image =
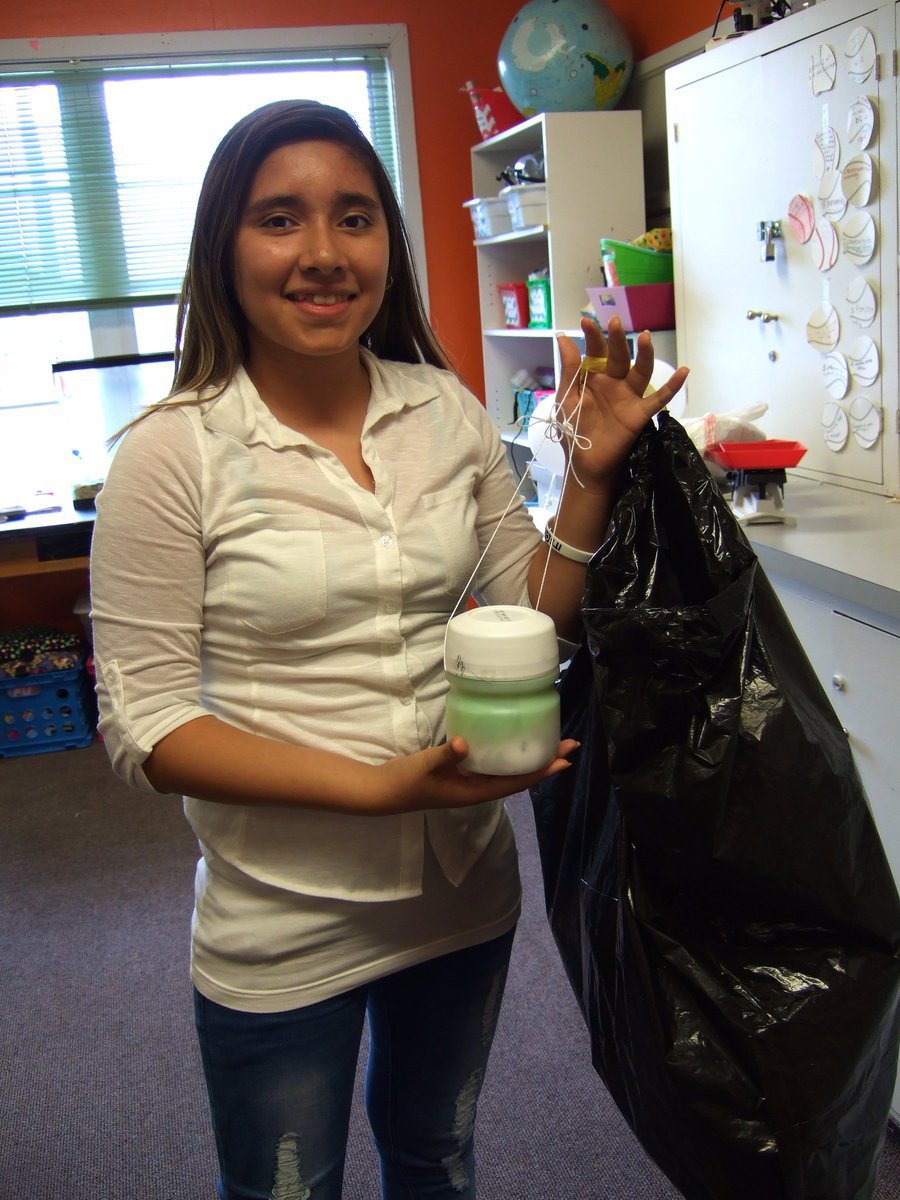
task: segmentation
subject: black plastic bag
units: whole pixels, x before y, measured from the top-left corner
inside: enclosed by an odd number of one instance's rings
[[[608,540],[588,568],[583,610],[586,638],[561,681],[564,734],[583,741],[574,767],[532,792],[550,924],[590,1032],[593,1064],[648,1153],[689,1200],[862,1200],[872,1194],[897,1068],[900,979],[900,901],[843,731],[739,525],[682,427],[665,413],[642,433],[629,461],[629,481],[615,510]]]

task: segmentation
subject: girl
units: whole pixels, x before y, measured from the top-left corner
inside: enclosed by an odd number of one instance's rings
[[[452,372],[423,312],[399,207],[384,169],[354,122],[342,111],[301,100],[268,105],[241,120],[217,147],[202,187],[180,308],[173,393],[127,432],[99,500],[92,563],[93,620],[103,735],[116,771],[146,793],[180,793],[200,844],[191,958],[197,1025],[218,1150],[221,1200],[340,1196],[350,1105],[363,1022],[371,1029],[366,1104],[381,1163],[383,1196],[475,1200],[473,1127],[520,904],[516,853],[502,798],[566,767],[571,742],[540,772],[498,779],[465,772],[466,742],[443,742],[443,630],[515,487],[498,435],[480,405]],[[585,563],[603,539],[621,464],[640,428],[681,386],[682,371],[650,399],[642,399],[654,362],[648,335],[642,335],[634,366],[620,327],[606,341],[595,324],[585,323],[586,348],[609,368],[586,376],[578,445],[570,448],[577,479],[566,490],[550,543],[542,543],[521,505],[503,520],[477,575],[478,590],[490,603],[541,603],[563,636],[576,634]],[[581,365],[575,343],[562,339],[563,393]]]

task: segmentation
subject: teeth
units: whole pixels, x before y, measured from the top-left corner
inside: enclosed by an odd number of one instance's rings
[[[318,306],[329,307],[348,300],[349,294],[336,294],[332,293],[324,294],[292,293],[287,295],[292,301],[310,303]]]

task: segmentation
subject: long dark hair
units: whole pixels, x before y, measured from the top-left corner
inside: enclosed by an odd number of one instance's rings
[[[252,183],[263,160],[273,151],[292,142],[314,140],[337,142],[355,155],[372,176],[386,216],[390,247],[388,287],[381,307],[360,342],[379,357],[404,362],[423,362],[451,370],[449,360],[429,324],[413,264],[407,231],[391,181],[379,157],[352,117],[341,109],[308,100],[287,100],[266,104],[239,120],[220,142],[211,159],[200,192],[188,262],[178,307],[173,395],[212,389],[218,394],[228,386],[247,354],[246,324],[235,294],[231,269],[234,241]]]

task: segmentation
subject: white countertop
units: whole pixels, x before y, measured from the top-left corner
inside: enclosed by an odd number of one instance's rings
[[[900,619],[900,501],[827,483],[813,481],[789,473],[784,489],[784,511],[796,518],[796,524],[750,524],[743,527],[764,568],[874,610]]]
[[[796,524],[748,523],[742,526],[765,569],[900,621],[900,502],[886,497],[788,474],[784,489],[784,512],[796,519]],[[538,529],[543,532],[549,513],[538,506],[529,506],[529,511]]]

